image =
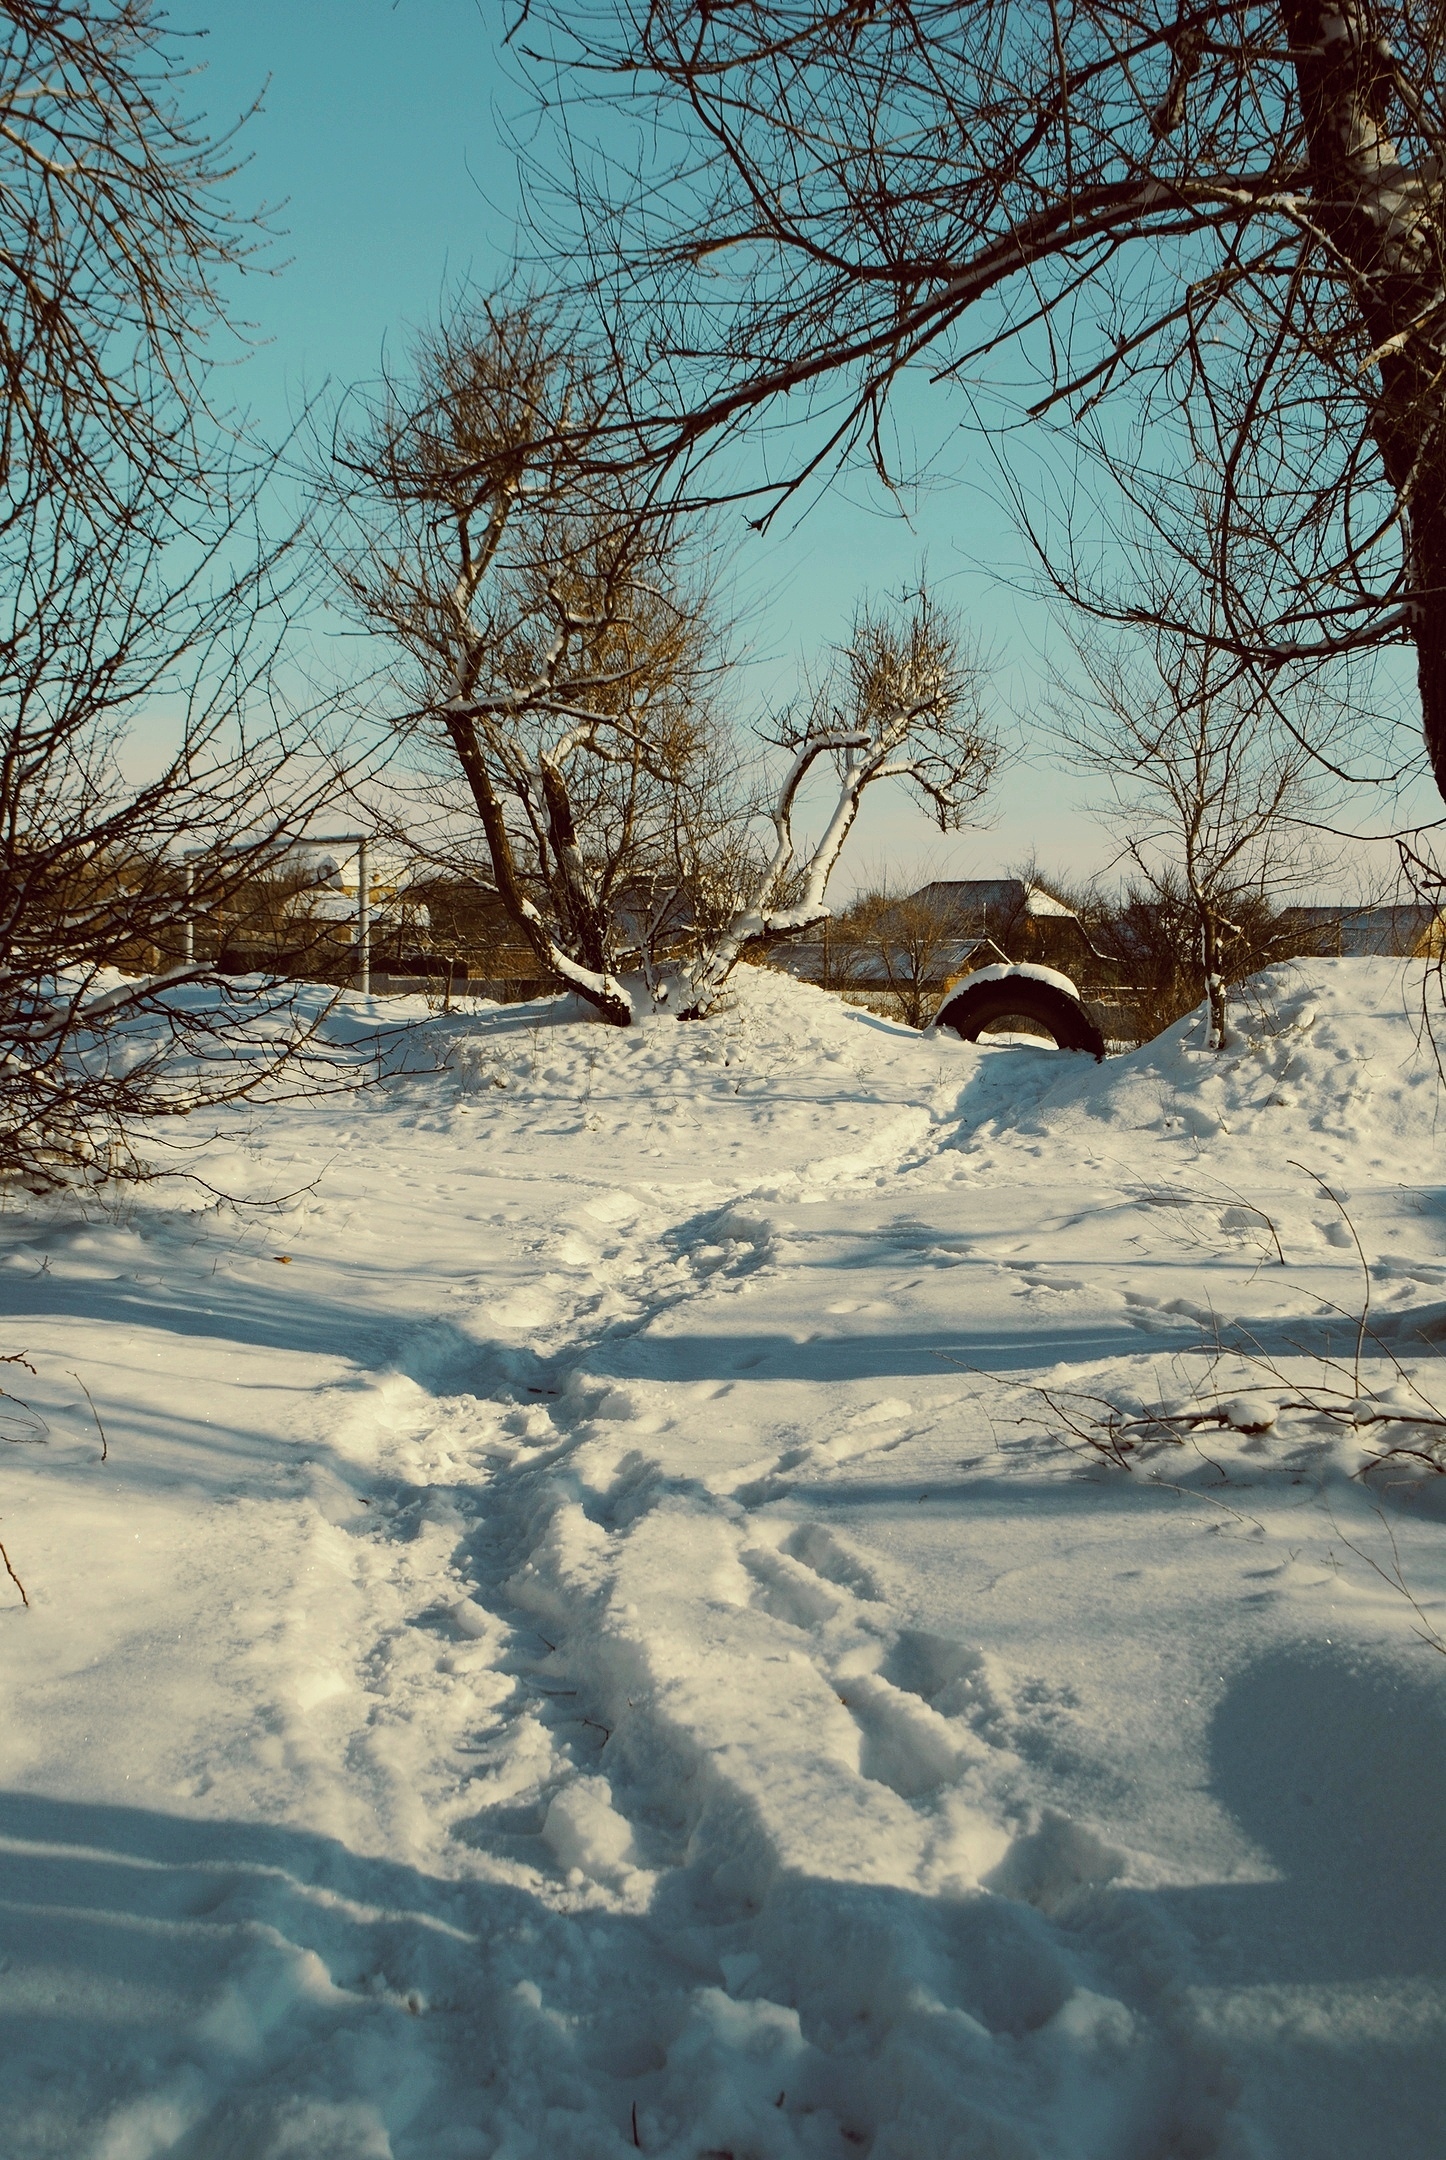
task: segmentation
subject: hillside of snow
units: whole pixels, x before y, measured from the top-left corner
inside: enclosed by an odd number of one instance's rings
[[[1426,1465],[1446,1403],[1446,1109],[1416,968],[1338,960],[1277,970],[1253,984],[1229,1053],[1203,1053],[1198,1019],[1103,1065],[1032,1043],[921,1037],[781,975],[746,969],[716,1020],[604,1029],[564,1000],[430,1018],[419,1002],[346,1000],[326,1025],[342,1046],[388,1026],[390,1079],[355,1096],[236,1110],[161,1146],[192,1172],[112,1201],[12,1199],[0,1222],[4,1349],[30,1361],[0,1372],[0,1677],[0,2156],[12,2160],[1050,2160],[1438,2160],[1446,2101],[1446,1483]]]

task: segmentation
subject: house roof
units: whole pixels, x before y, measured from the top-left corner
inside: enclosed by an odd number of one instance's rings
[[[327,889],[303,891],[286,901],[283,912],[288,919],[320,922],[355,923],[359,910],[355,886],[351,891]],[[425,906],[414,903],[402,910],[395,894],[379,894],[374,891],[369,904],[369,916],[374,929],[388,926],[405,917],[414,930],[430,928],[430,912]]]
[[[933,881],[909,897],[913,900],[925,902],[942,912],[963,917],[1009,921],[1020,915],[1078,920],[1074,911],[1040,885],[1015,878]]]
[[[767,964],[802,980],[822,983],[830,969],[830,955],[823,939],[794,940],[773,947]],[[991,940],[968,935],[944,941],[930,959],[927,981],[940,984],[964,971],[979,956],[1001,960],[1004,956]],[[889,987],[891,971],[880,951],[850,951],[841,969],[835,958],[832,968],[836,978],[843,976],[850,986]],[[898,988],[913,981],[910,955],[902,950],[893,955],[892,984]]]
[[[1282,920],[1304,929],[1336,936],[1343,957],[1404,956],[1416,951],[1441,918],[1439,911],[1424,902],[1360,907],[1341,905],[1294,905],[1282,911]]]
[[[359,852],[357,847],[303,840],[291,843],[275,857],[269,867],[280,875],[305,877],[311,889],[355,893],[359,883]],[[371,842],[368,850],[368,881],[389,891],[399,890],[415,876],[415,867],[402,851],[385,843]]]

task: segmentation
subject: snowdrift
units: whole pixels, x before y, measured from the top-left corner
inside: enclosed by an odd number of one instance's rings
[[[1122,2160],[1122,2155],[1436,2160],[1446,2015],[1446,1894],[1436,1865],[1446,1793],[1446,1484],[1404,1464],[1361,1478],[1372,1432],[1279,1402],[1330,1370],[1434,1399],[1444,1319],[1440,1094],[1416,969],[1315,961],[1259,979],[1225,1056],[1198,1051],[1198,1020],[1101,1067],[1042,1046],[922,1038],[770,972],[745,970],[716,1021],[607,1030],[560,1000],[455,1015],[347,997],[325,1023],[342,1046],[403,1020],[386,1085],[349,1098],[228,1113],[194,1141],[209,1191],[167,1183],[107,1210],[77,1199],[11,1209],[0,1248],[7,1342],[37,1368],[0,1456],[0,1536],[31,1601],[0,1604],[6,2160],[569,2160],[729,2153],[761,2160]],[[1157,1423],[1120,1467],[1069,1426],[1093,1405],[1168,1417],[1205,1398],[1237,1406],[1219,1426]]]

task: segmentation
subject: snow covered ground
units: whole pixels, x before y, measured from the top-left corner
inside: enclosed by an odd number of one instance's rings
[[[0,1403],[0,1535],[30,1604],[0,1575],[0,2157],[100,2160],[719,2160],[1436,2160],[1446,2144],[1446,1665],[1446,1479],[1358,1468],[1394,1431],[1275,1407],[1322,1377],[1349,1399],[1394,1386],[1446,1404],[1443,1101],[1413,982],[1382,962],[1327,962],[1266,978],[1238,1049],[1212,1060],[1184,1029],[1104,1066],[1032,1045],[921,1039],[783,977],[746,972],[718,1021],[610,1032],[557,1003],[417,1022],[396,1079],[364,1096],[226,1115],[193,1162],[212,1188],[280,1205],[239,1210],[172,1182],[111,1206],[33,1202],[0,1218],[4,1344],[37,1367],[0,1374],[47,1424]],[[1077,1438],[1092,1396],[1117,1412],[1219,1399],[1234,1424],[1158,1429],[1116,1466]],[[1375,1278],[1364,1344],[1357,1235]],[[352,1031],[402,1008],[349,1004]]]

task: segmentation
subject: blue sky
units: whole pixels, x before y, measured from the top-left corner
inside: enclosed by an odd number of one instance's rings
[[[272,276],[247,279],[243,306],[263,341],[244,368],[245,399],[274,433],[321,389],[375,377],[384,355],[400,360],[412,327],[433,315],[446,288],[470,277],[485,286],[505,267],[518,195],[505,121],[524,109],[500,48],[504,0],[172,0],[171,22],[208,32],[194,50],[206,65],[195,98],[220,128],[262,95],[264,105],[239,138],[251,161],[236,183],[237,202],[278,204]],[[843,634],[857,597],[902,586],[926,563],[931,583],[971,619],[996,660],[1007,699],[1028,706],[1034,662],[1050,630],[1044,613],[996,574],[1019,562],[1019,545],[981,467],[976,477],[941,482],[903,510],[871,499],[862,481],[835,490],[792,531],[750,537],[739,516],[731,583],[752,659],[748,688],[761,704],[784,694],[797,666]],[[1036,850],[1042,861],[1082,872],[1109,863],[1110,838],[1079,804],[1080,782],[1037,761],[1016,766],[996,791],[991,829],[944,838],[899,795],[873,802],[851,842],[842,891],[887,864],[898,877],[992,875]],[[902,413],[928,451],[944,445],[943,470],[965,470],[965,446],[946,392],[919,387]]]

